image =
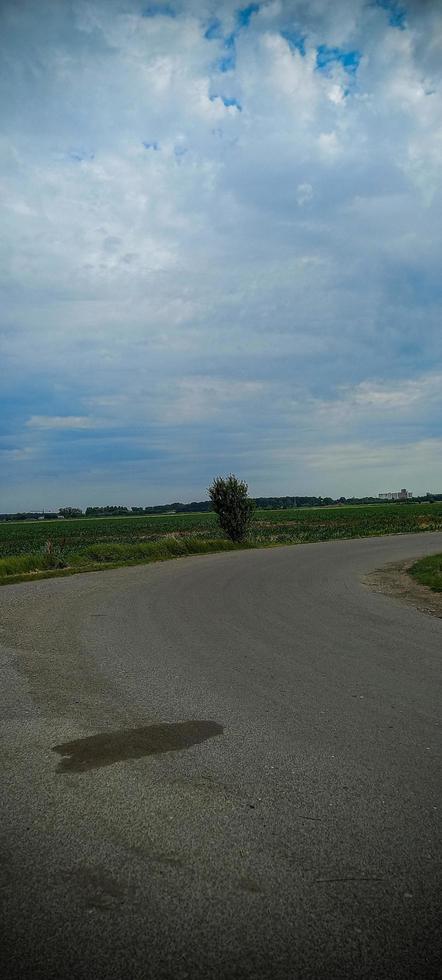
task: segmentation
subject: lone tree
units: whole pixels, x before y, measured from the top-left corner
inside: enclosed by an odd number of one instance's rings
[[[245,538],[255,505],[254,501],[247,496],[248,486],[246,482],[237,479],[236,475],[230,474],[227,478],[216,477],[208,489],[214,510],[218,516],[220,525],[223,530],[233,542],[241,542]]]

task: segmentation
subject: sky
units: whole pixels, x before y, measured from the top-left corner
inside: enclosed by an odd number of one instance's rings
[[[204,498],[213,476],[233,472],[248,482],[251,495],[362,495],[406,487],[417,493],[442,490],[442,193],[442,4],[437,0],[277,0],[241,5],[235,0],[2,0],[0,7],[2,132],[0,136],[1,235],[0,279],[1,406],[0,421],[1,511],[112,504],[139,505]]]

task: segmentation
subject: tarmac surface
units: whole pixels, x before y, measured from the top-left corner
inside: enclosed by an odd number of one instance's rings
[[[266,978],[273,980],[405,980],[440,977],[440,829],[440,733],[442,621],[395,599],[368,591],[362,577],[385,563],[442,551],[442,533],[433,533],[335,542],[207,556],[12,586],[0,590],[1,692],[1,881],[3,937],[0,962],[2,980],[100,980]]]

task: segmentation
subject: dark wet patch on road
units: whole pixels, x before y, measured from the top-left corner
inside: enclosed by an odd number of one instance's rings
[[[223,726],[214,721],[198,720],[192,720],[183,722],[166,724],[156,724],[133,729],[105,732],[71,741],[54,746],[52,750],[63,757],[56,771],[61,772],[81,773],[111,765],[115,763],[168,752],[183,751],[210,738],[223,734]]]

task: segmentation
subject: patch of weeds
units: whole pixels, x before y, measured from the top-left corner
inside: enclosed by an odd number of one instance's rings
[[[65,541],[63,538],[57,543],[49,539],[46,542],[43,552],[43,564],[38,568],[47,569],[59,569],[68,567],[68,562],[65,553]]]
[[[98,570],[102,568],[114,568],[126,565],[141,564],[186,556],[236,550],[249,547],[255,547],[253,543],[238,545],[224,539],[201,540],[201,538],[168,534],[158,541],[150,542],[100,542],[67,554],[62,550],[50,546],[39,552],[25,556],[11,556],[0,560],[0,585],[30,579]]]
[[[410,575],[414,578],[421,584],[436,592],[442,592],[442,554],[431,555],[416,562],[409,570]]]

